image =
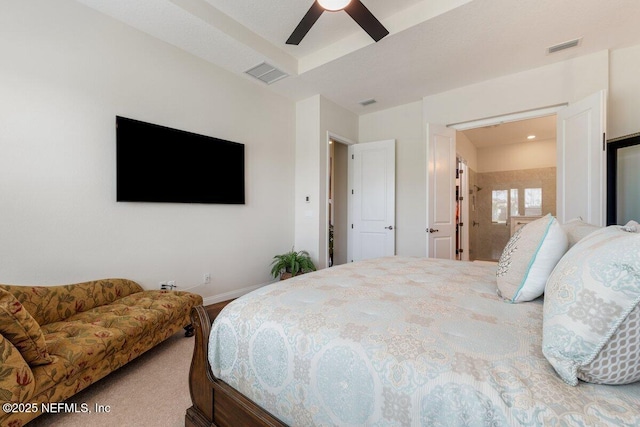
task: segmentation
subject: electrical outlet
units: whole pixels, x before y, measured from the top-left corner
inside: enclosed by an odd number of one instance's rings
[[[167,282],[163,281],[159,283],[160,287],[160,289],[167,289]]]
[[[209,284],[211,281],[211,274],[209,273],[205,273],[203,276],[203,280],[205,284]]]

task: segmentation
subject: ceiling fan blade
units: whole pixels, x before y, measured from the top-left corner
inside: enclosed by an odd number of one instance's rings
[[[324,8],[321,7],[317,1],[314,1],[311,7],[302,19],[289,38],[286,42],[286,44],[298,45],[311,28],[319,18],[322,13],[324,12]]]
[[[362,4],[360,0],[352,0],[348,6],[344,9],[373,39],[377,42],[390,33],[373,14]]]

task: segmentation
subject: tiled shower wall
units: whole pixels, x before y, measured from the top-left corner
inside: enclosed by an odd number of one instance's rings
[[[479,173],[469,170],[469,187],[470,191],[469,218],[470,260],[498,260],[510,237],[510,223],[504,224],[492,223],[492,190],[501,190],[535,188],[542,188],[542,215],[549,213],[556,216],[556,167],[495,172]],[[474,185],[478,186],[480,190],[475,189]]]

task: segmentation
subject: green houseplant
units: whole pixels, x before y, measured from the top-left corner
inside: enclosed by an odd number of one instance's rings
[[[281,280],[294,276],[317,270],[307,251],[295,251],[292,247],[292,250],[286,253],[274,256],[271,273],[274,278],[280,276]]]

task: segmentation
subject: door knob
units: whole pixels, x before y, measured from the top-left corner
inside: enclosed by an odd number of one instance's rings
[[[428,234],[429,233],[434,233],[440,231],[437,229],[430,228],[426,230]]]
[[[384,228],[386,229],[393,230],[394,227],[391,225],[387,227]]]

